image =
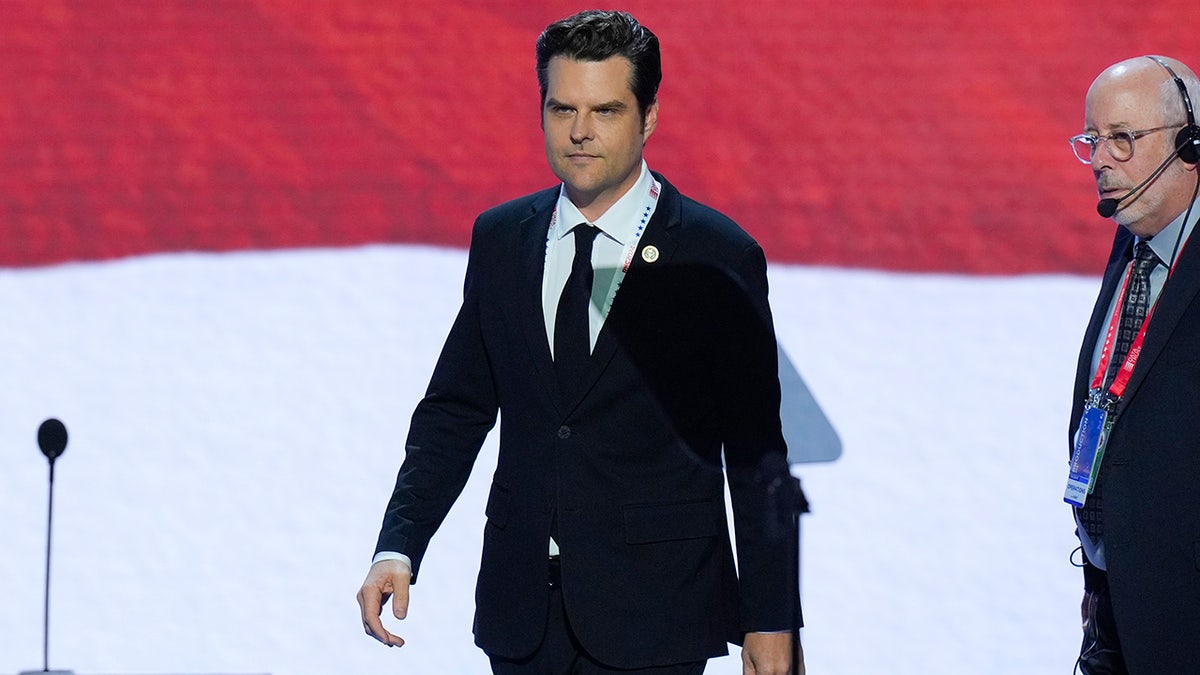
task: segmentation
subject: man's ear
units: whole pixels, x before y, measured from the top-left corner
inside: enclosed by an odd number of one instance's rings
[[[656,127],[659,107],[659,103],[656,99],[647,109],[644,117],[643,132],[643,144],[650,136]]]

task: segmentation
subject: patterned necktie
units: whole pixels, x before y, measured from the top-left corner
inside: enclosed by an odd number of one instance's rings
[[[1109,386],[1121,368],[1132,344],[1144,322],[1150,306],[1150,292],[1149,277],[1151,272],[1160,261],[1146,241],[1137,243],[1119,320],[1112,357],[1105,378],[1105,387]]]
[[[566,396],[574,392],[585,371],[590,353],[590,335],[588,305],[591,301],[592,284],[594,274],[591,263],[593,243],[599,230],[586,223],[574,227],[575,255],[570,273],[559,300],[554,327],[554,359],[560,394]]]
[[[1118,322],[1113,351],[1104,382],[1104,388],[1109,387],[1123,365],[1130,348],[1144,322],[1150,306],[1150,296],[1149,275],[1160,261],[1146,241],[1137,243]],[[1095,541],[1103,535],[1102,517],[1101,484],[1098,475],[1097,483],[1079,511],[1080,519],[1090,537]]]

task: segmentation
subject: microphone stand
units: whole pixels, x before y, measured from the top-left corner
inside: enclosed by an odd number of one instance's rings
[[[790,493],[787,498],[792,526],[796,533],[796,545],[792,550],[790,581],[795,585],[793,589],[789,589],[790,596],[796,603],[793,612],[791,633],[792,637],[791,656],[792,663],[790,671],[792,675],[798,675],[802,653],[799,624],[801,617],[799,597],[801,565],[800,548],[801,544],[800,529],[800,516],[810,511],[810,505],[801,487],[800,480],[790,475],[787,483]]]
[[[790,475],[790,467],[785,478],[775,480],[768,487],[768,507],[772,512],[771,520],[778,534],[784,534],[783,530],[788,530],[785,536],[795,535],[795,546],[790,547],[789,558],[787,562],[789,570],[787,586],[783,589],[793,603],[791,610],[791,662],[790,675],[796,675],[799,671],[801,651],[800,630],[801,611],[799,597],[800,573],[800,515],[810,512],[809,503],[801,487],[799,479]]]
[[[49,463],[49,490],[44,595],[43,634],[43,669],[39,671],[23,671],[18,675],[75,675],[69,670],[50,670],[48,666],[49,626],[51,567],[52,521],[53,513],[54,475],[55,460],[64,452],[67,442],[67,432],[64,425],[58,419],[50,418],[42,423],[38,431],[38,444]]]
[[[42,423],[38,431],[38,445],[49,462],[49,496],[44,596],[43,635],[43,669],[23,671],[17,675],[76,675],[70,670],[50,670],[48,666],[49,640],[49,611],[52,528],[54,471],[55,460],[62,455],[67,444],[67,432],[65,427],[58,419],[50,418]]]

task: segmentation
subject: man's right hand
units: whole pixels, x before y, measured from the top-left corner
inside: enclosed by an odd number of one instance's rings
[[[407,564],[400,560],[382,560],[373,564],[357,595],[365,632],[388,646],[401,646],[405,643],[402,638],[387,631],[382,623],[381,614],[383,605],[392,597],[393,614],[398,619],[403,619],[407,616],[411,570]]]

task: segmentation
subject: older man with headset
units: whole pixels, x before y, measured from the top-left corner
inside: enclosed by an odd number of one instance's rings
[[[1087,675],[1200,673],[1200,246],[1188,245],[1196,219],[1197,175],[1200,135],[1191,105],[1200,85],[1193,70],[1173,58],[1147,56],[1125,60],[1106,69],[1094,80],[1086,96],[1085,132],[1071,139],[1077,158],[1092,168],[1099,194],[1098,213],[1117,222],[1113,245],[1078,360],[1070,425],[1071,457],[1065,500],[1072,505],[1081,546],[1086,590],[1082,607],[1084,637],[1077,668]]]

